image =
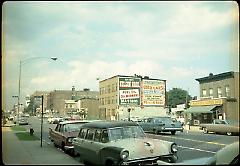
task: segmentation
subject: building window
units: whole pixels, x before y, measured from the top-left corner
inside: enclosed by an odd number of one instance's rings
[[[211,87],[209,90],[209,96],[212,97],[213,97],[213,89]]]
[[[230,89],[229,85],[226,85],[225,88],[226,97],[230,97]]]
[[[108,93],[112,92],[111,91],[111,87],[112,86],[108,85]]]
[[[207,93],[206,89],[203,89],[202,92],[202,96],[204,97],[208,96],[207,95],[206,91]]]
[[[114,89],[114,84],[112,84],[112,92],[114,92],[115,88]]]
[[[218,94],[218,98],[221,98],[222,96],[222,92],[221,87],[218,87],[217,90]]]

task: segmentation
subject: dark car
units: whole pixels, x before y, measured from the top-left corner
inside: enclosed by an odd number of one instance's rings
[[[171,117],[148,117],[150,118],[145,118],[140,122],[137,123],[142,127],[145,132],[152,132],[156,134],[160,133],[161,132],[171,132],[172,135],[175,135],[176,131],[180,131],[183,132],[183,128],[182,123],[178,121],[174,121]]]
[[[162,161],[172,162],[176,162],[177,158],[177,147],[176,143],[161,140],[157,139],[148,138],[145,134],[141,127],[135,122],[119,121],[105,121],[103,122],[93,122],[82,125],[79,133],[78,137],[74,138],[73,142],[75,153],[80,155],[80,158],[84,163],[100,165],[152,165],[157,164]]]

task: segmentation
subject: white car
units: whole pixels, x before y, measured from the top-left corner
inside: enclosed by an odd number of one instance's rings
[[[60,122],[61,121],[63,121],[63,118],[55,117],[50,117],[52,118],[48,118],[48,122],[51,124],[56,124]]]

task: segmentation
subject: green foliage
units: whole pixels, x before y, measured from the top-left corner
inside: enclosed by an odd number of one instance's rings
[[[31,116],[34,111],[35,113],[36,105],[34,102],[34,98],[32,98],[31,97],[30,102],[28,106],[25,111],[25,112],[30,114]]]
[[[17,132],[19,133],[15,133],[19,140],[28,141],[39,140],[39,138],[38,138],[34,135],[30,135],[30,133],[28,132]]]
[[[19,126],[14,126],[10,128],[14,131],[25,131],[27,130],[23,127]]]
[[[175,105],[181,104],[185,104],[187,99],[187,107],[189,107],[189,102],[192,98],[188,93],[186,90],[183,90],[179,88],[173,88],[173,89],[168,91],[167,94],[167,106],[171,108],[175,108],[177,106]]]

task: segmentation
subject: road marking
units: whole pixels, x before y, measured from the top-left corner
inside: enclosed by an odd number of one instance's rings
[[[209,142],[211,141],[205,142],[207,141],[196,140],[184,138],[175,137],[169,136],[163,136],[161,137],[166,137],[170,138],[179,139],[190,141],[200,142],[205,143],[218,145],[222,146],[226,146],[226,144],[219,143],[215,142]],[[153,133],[152,135],[154,135]]]
[[[199,151],[211,153],[215,154],[216,152],[205,150],[200,149],[196,148],[186,147],[178,145],[178,147],[187,149]]]

